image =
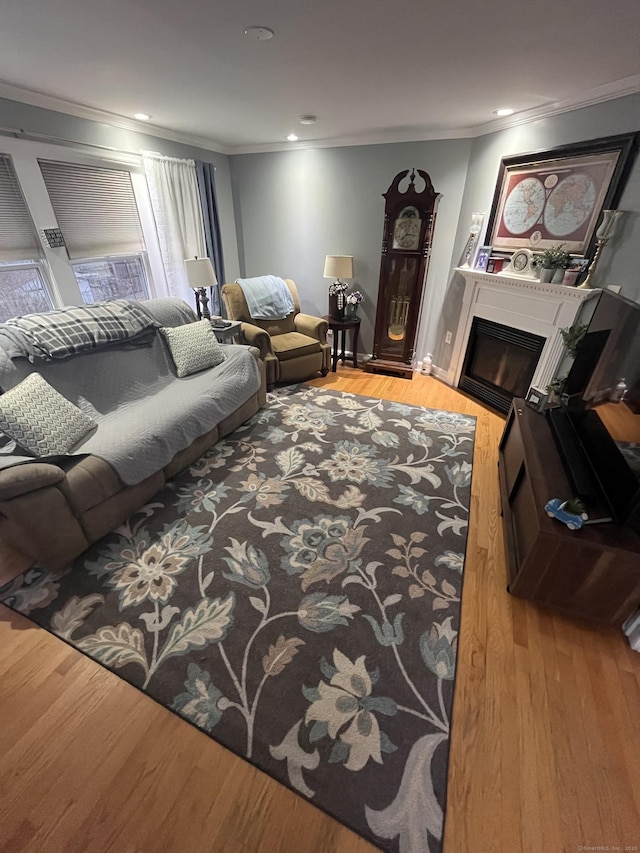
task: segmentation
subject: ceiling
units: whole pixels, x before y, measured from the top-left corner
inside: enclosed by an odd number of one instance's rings
[[[287,134],[297,132],[301,144],[335,145],[476,135],[511,123],[640,90],[640,3],[636,0],[539,0],[533,5],[505,0],[404,0],[403,4],[380,0],[226,0],[206,4],[190,0],[5,0],[0,18],[0,95],[81,115],[88,115],[132,127],[131,116],[140,111],[152,114],[151,125],[227,153],[284,148]],[[244,29],[255,24],[275,30],[272,40],[260,41],[245,36]],[[497,120],[492,111],[505,105],[517,111],[509,120]],[[299,115],[312,113],[319,117],[315,125],[300,126]]]

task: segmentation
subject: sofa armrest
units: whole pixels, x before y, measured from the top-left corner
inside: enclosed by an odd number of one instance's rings
[[[314,338],[320,341],[320,343],[326,343],[326,336],[328,328],[328,324],[326,320],[310,315],[299,313],[294,317],[294,323],[296,331]]]
[[[52,464],[39,462],[28,462],[0,470],[0,501],[9,500],[16,497],[62,481],[65,477],[65,472],[57,466]]]
[[[241,328],[246,344],[256,347],[260,353],[260,357],[264,360],[268,355],[275,357],[271,344],[271,340],[269,334],[263,329],[253,324],[242,322]]]

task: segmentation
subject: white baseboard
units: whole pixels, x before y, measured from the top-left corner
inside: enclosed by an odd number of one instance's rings
[[[448,371],[433,364],[432,369],[432,375],[438,379],[453,387],[453,371]]]
[[[430,373],[433,377],[445,382],[447,384],[452,385],[452,376],[450,371],[447,371],[435,365],[432,365],[431,373]],[[420,367],[416,366],[413,373],[423,375]]]

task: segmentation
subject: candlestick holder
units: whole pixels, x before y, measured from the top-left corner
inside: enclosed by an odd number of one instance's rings
[[[596,250],[592,261],[588,269],[587,275],[584,281],[579,285],[579,289],[592,289],[593,285],[592,284],[593,275],[597,267],[600,256],[603,248],[609,242],[609,238],[602,239],[598,237],[596,245]]]
[[[610,209],[602,210],[602,219],[599,227],[596,232],[596,250],[585,280],[579,287],[583,289],[591,289],[593,286],[591,282],[603,248],[614,235],[619,219],[623,215],[623,211]]]

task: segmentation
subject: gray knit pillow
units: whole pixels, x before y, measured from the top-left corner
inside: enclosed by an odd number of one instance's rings
[[[66,454],[70,450],[90,431],[97,426],[96,422],[58,392],[37,373],[32,373],[22,381],[0,397],[0,429],[12,438],[22,447],[37,457]]]
[[[162,327],[160,331],[165,339],[176,368],[177,377],[182,377],[217,365],[226,359],[223,348],[218,341],[208,319],[203,320],[176,327]]]

